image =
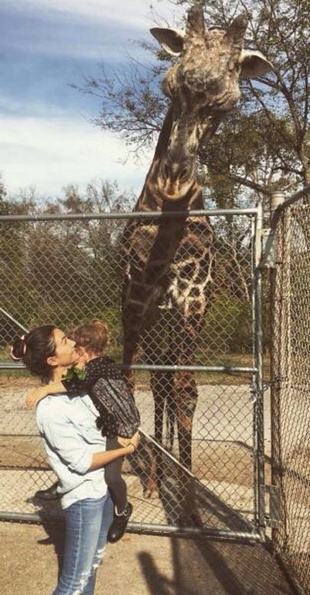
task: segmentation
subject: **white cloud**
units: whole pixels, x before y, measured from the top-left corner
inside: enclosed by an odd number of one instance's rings
[[[152,40],[149,30],[156,22],[155,13],[151,11],[148,0],[15,0],[13,7],[12,0],[1,0],[0,15],[0,44],[5,48],[44,56],[57,57],[61,56],[74,59],[117,61],[127,52],[136,57],[143,55],[140,44],[134,43],[142,38]],[[162,17],[164,27],[168,22],[173,25],[175,14],[178,10],[169,2],[157,2],[155,6]]]
[[[139,167],[130,158],[125,164],[120,160],[125,158],[126,152],[122,143],[113,136],[93,127],[89,123],[78,120],[66,118],[47,121],[42,119],[34,118],[6,118],[0,119],[1,134],[0,157],[2,178],[9,195],[17,194],[20,189],[34,188],[40,196],[59,196],[62,192],[62,188],[70,184],[78,185],[82,191],[88,183],[96,179],[117,181],[121,189],[139,192],[142,186],[151,158],[150,154]]]
[[[81,113],[96,115],[98,109],[88,96],[83,96],[68,87],[68,82],[77,82],[77,75],[95,68],[102,57],[109,66],[122,59],[119,55],[124,52],[133,53],[134,48],[129,41],[148,36],[148,30],[154,23],[149,6],[152,0],[13,0],[1,0],[0,39],[2,58],[0,65],[2,84],[0,96],[0,171],[9,195],[31,186],[41,195],[59,196],[63,187],[73,183],[82,187],[95,179],[117,180],[120,187],[140,191],[151,159],[151,155],[138,167],[131,159],[124,164],[120,161],[128,155],[123,143],[114,136],[102,131],[83,120]],[[174,26],[175,14],[185,12],[167,1],[153,0],[154,9],[170,24]]]
[[[152,13],[150,7],[151,2],[144,0],[15,0],[14,5],[15,9],[26,10],[34,10],[56,11],[65,14],[80,15],[87,19],[110,25],[115,24],[127,29],[146,29],[151,26],[153,22]],[[183,14],[184,10],[170,3],[153,0],[152,4],[155,8],[156,12],[164,19],[169,19],[172,23],[178,16]]]

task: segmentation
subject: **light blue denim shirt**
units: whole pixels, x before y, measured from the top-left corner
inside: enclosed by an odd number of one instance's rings
[[[59,479],[60,485],[58,489],[61,499],[61,508],[66,508],[78,500],[89,498],[100,498],[106,493],[107,489],[104,477],[104,468],[90,470],[92,456],[94,452],[106,450],[106,441],[96,426],[97,411],[88,395],[81,397],[69,398],[67,394],[59,394],[57,395],[49,395],[38,403],[36,414],[37,422],[40,434],[43,439],[49,463]]]

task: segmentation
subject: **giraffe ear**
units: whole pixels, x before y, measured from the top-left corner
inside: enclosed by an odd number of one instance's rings
[[[240,58],[241,68],[241,72],[240,76],[244,79],[256,78],[261,76],[270,71],[273,70],[273,66],[271,62],[267,60],[261,52],[252,50],[242,50]]]
[[[151,33],[160,44],[168,53],[172,55],[177,56],[182,52],[183,48],[183,42],[185,34],[183,31],[176,29],[162,28],[158,28],[157,27],[150,29]]]

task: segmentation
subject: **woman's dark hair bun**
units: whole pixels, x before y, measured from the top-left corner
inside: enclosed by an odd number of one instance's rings
[[[55,348],[54,335],[55,325],[43,325],[33,329],[20,337],[16,338],[11,347],[11,356],[13,360],[19,361],[21,360],[27,369],[33,374],[39,376],[45,381],[50,380],[52,367],[47,363],[49,357],[55,355]]]
[[[22,337],[16,338],[11,348],[10,353],[12,359],[17,361],[22,360],[26,350],[26,338],[24,334]]]

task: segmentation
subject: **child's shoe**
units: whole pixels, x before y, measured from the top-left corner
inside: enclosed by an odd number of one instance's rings
[[[115,543],[121,539],[125,532],[128,522],[133,510],[133,507],[131,503],[127,502],[127,504],[124,510],[120,515],[114,514],[114,518],[109,530],[107,540],[111,543]]]

